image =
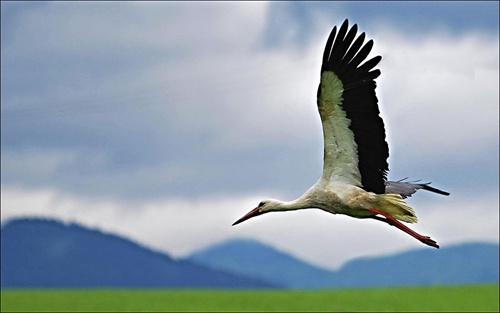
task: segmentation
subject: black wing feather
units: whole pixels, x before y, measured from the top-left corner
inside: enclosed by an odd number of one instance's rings
[[[336,29],[336,25],[332,30],[327,40],[326,46],[323,55],[323,64],[327,63],[330,56],[331,49],[335,38],[337,27]]]
[[[330,56],[328,62],[336,63],[340,61],[343,56],[342,51],[345,51],[348,47],[349,43],[347,43],[344,41],[335,40],[333,47],[332,47]],[[348,27],[347,23],[343,23],[339,30],[338,35],[337,33],[337,38],[344,38],[347,32]]]
[[[373,40],[368,41],[363,47],[365,36],[364,32],[354,41],[357,30],[356,23],[347,33],[348,25],[348,20],[346,19],[336,35],[336,27],[334,27],[328,39],[323,56],[323,61],[321,72],[332,71],[342,82],[344,88],[342,106],[346,113],[347,118],[351,121],[349,128],[354,134],[354,138],[357,145],[358,159],[358,166],[361,176],[362,187],[366,190],[380,194],[385,193],[385,185],[387,178],[389,149],[386,140],[384,124],[382,119],[379,115],[378,101],[375,92],[376,84],[374,79],[380,75],[380,69],[371,70],[382,60],[380,56],[375,57],[360,65],[367,57],[373,46]],[[318,93],[318,98],[321,93],[321,84]]]
[[[358,52],[362,45],[366,36],[364,32],[363,33],[359,35],[357,39],[354,42],[351,47],[347,52],[344,58],[347,62],[344,62],[341,67],[341,71],[344,71],[351,61],[354,56]]]

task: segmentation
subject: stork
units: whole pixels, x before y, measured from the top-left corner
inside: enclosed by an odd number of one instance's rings
[[[373,39],[363,45],[365,38],[364,32],[357,37],[357,24],[348,30],[347,18],[338,30],[335,26],[328,37],[322,60],[320,83],[317,94],[317,104],[322,124],[324,141],[324,163],[322,175],[315,184],[296,200],[285,202],[273,199],[260,201],[259,205],[231,225],[236,225],[253,217],[276,211],[289,211],[310,208],[316,208],[334,214],[342,214],[356,218],[371,218],[394,226],[427,245],[438,248],[438,243],[428,236],[421,235],[400,222],[417,223],[417,217],[413,209],[407,205],[404,199],[421,189],[444,195],[449,193],[432,187],[427,183],[408,182],[404,180],[394,181],[387,181],[389,148],[385,138],[384,122],[379,115],[378,101],[375,92],[376,84],[374,80],[381,74],[380,69],[373,69],[381,61],[381,56],[376,56],[360,65],[367,57],[373,46]]]

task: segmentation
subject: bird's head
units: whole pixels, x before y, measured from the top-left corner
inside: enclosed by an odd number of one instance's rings
[[[269,199],[268,200],[264,200],[260,202],[258,206],[249,212],[241,218],[232,224],[232,226],[236,225],[244,221],[256,216],[266,213],[280,210],[282,202],[277,200]]]

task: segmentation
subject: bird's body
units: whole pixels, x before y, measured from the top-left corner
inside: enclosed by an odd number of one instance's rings
[[[412,223],[418,222],[413,209],[407,205],[403,199],[410,196],[420,188],[445,195],[449,194],[428,185],[401,181],[393,182],[387,180],[389,150],[386,142],[384,125],[379,113],[375,91],[376,85],[374,79],[380,75],[379,69],[372,70],[381,59],[380,55],[361,64],[367,57],[373,45],[371,40],[363,45],[365,33],[356,38],[357,24],[348,31],[347,19],[338,30],[334,27],[327,41],[323,58],[317,102],[323,128],[324,146],[324,165],[322,175],[318,181],[297,200],[286,202],[271,199],[262,201],[258,206],[233,224],[237,224],[255,216],[274,211],[286,211],[310,208],[317,208],[333,214],[342,214],[357,218],[373,218],[393,225],[424,243],[438,248],[437,243],[429,237],[420,235],[397,220]]]
[[[333,182],[322,178],[308,190],[299,198],[293,201],[285,202],[274,199],[262,200],[260,207],[263,214],[268,210],[273,211],[289,211],[310,208],[316,208],[334,214],[342,214],[357,218],[366,218],[375,216],[376,214],[368,208],[379,208],[384,211],[401,220],[408,222],[416,222],[417,219],[413,210],[407,206],[401,196],[397,194],[383,194],[379,195],[371,192],[367,192],[359,187],[338,182]]]

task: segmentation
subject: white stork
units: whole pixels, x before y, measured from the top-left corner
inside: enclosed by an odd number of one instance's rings
[[[357,32],[356,23],[349,31],[347,18],[340,28],[334,27],[328,38],[323,56],[320,84],[317,95],[317,103],[323,128],[324,142],[324,164],[322,176],[313,186],[297,199],[287,202],[272,199],[261,201],[259,205],[234,223],[235,225],[256,216],[275,211],[287,211],[311,208],[317,208],[333,214],[343,214],[357,218],[371,218],[385,222],[402,230],[427,245],[438,248],[438,244],[430,237],[419,234],[397,220],[416,224],[417,218],[414,210],[405,203],[404,198],[409,197],[419,189],[422,189],[445,195],[450,193],[429,186],[430,183],[420,183],[400,181],[387,181],[388,166],[387,159],[389,155],[383,121],[380,116],[375,92],[376,84],[374,80],[381,74],[380,70],[373,68],[381,61],[381,56],[377,56],[361,64],[367,57],[373,46],[372,39],[363,45],[365,32],[355,39]]]

